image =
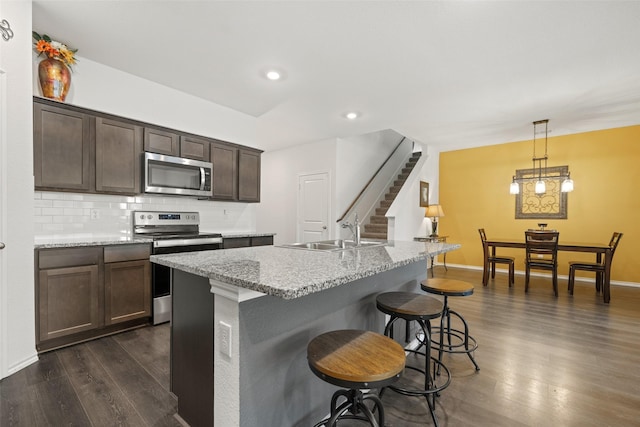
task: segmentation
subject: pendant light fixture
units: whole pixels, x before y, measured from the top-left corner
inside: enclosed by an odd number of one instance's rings
[[[510,186],[510,194],[519,194],[520,190],[520,185],[522,182],[535,180],[534,191],[536,195],[542,195],[546,193],[546,181],[552,179],[562,179],[560,192],[569,192],[573,191],[573,181],[570,177],[570,173],[563,174],[551,173],[549,172],[547,163],[548,159],[548,119],[533,122],[534,127],[533,144],[533,156],[532,160],[533,166],[531,176],[525,177],[519,177],[513,176]],[[537,156],[536,151],[536,134],[543,131],[538,132],[538,126],[544,126],[544,156]]]

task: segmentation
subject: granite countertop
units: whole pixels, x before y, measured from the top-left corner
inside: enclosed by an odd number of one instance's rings
[[[211,279],[286,299],[294,299],[370,276],[453,250],[461,248],[459,244],[412,242],[408,241],[390,241],[384,246],[328,252],[270,246],[266,246],[162,255],[151,255],[151,261],[160,264]]]
[[[99,246],[118,245],[131,244],[150,243],[153,241],[148,238],[134,237],[130,235],[123,234],[121,235],[66,235],[39,237],[35,237],[34,244],[35,249],[60,248],[74,247],[91,246]]]
[[[90,246],[103,246],[128,244],[151,243],[152,239],[144,237],[135,237],[129,234],[111,235],[82,234],[70,235],[37,236],[34,240],[34,249],[60,248]],[[237,232],[222,232],[222,238],[258,237],[275,235],[275,233]]]

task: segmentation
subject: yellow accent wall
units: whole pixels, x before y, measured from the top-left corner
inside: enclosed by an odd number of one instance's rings
[[[624,233],[614,257],[612,268],[612,280],[616,281],[640,283],[640,129],[640,125],[548,138],[548,166],[568,165],[574,184],[574,191],[568,194],[568,219],[531,220],[515,219],[515,195],[509,194],[509,185],[516,169],[532,168],[533,140],[445,152],[440,153],[439,200],[447,216],[440,219],[439,234],[449,236],[449,241],[462,244],[461,250],[447,253],[447,263],[482,267],[482,249],[478,229],[485,228],[488,238],[512,238],[524,241],[524,230],[537,227],[537,222],[547,222],[549,228],[559,230],[561,242],[608,243],[614,230]],[[568,260],[595,260],[595,255],[563,252],[559,254],[560,275],[568,275]],[[524,271],[524,250],[499,248],[497,254],[516,256],[516,270]],[[537,155],[544,152],[544,145],[536,138]]]

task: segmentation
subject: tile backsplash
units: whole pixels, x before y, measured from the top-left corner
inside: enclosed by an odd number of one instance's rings
[[[125,196],[56,192],[40,192],[36,191],[34,195],[35,219],[34,217],[35,237],[45,237],[79,235],[110,235],[131,234],[131,212],[137,210],[166,211],[195,211],[200,213],[202,231],[219,232],[256,232],[256,204],[207,201],[183,197],[175,197],[148,195],[136,196]]]

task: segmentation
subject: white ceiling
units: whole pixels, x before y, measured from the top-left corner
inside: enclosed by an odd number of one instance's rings
[[[408,137],[446,150],[528,139],[532,137],[534,120],[549,118],[550,136],[640,123],[640,2],[636,1],[284,1],[75,1],[33,0],[33,28],[79,49],[78,55],[254,116],[258,122],[258,147],[268,150],[334,137],[346,137],[390,128]],[[277,67],[285,73],[285,79],[273,83],[261,75],[268,67]],[[352,109],[363,114],[353,122],[342,116]]]

